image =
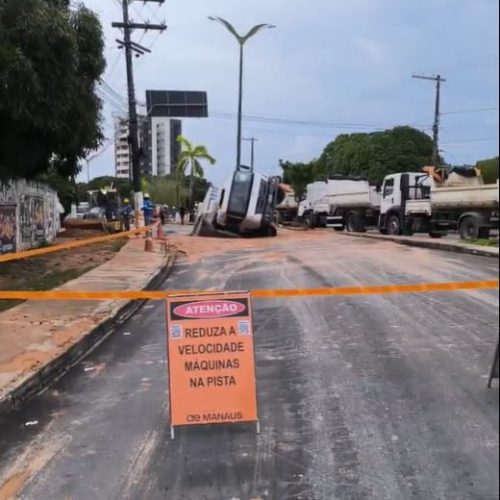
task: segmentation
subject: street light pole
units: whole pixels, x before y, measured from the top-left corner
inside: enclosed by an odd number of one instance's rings
[[[240,48],[239,82],[238,114],[237,139],[237,149],[236,168],[239,169],[241,165],[242,137],[242,116],[243,94],[243,76],[244,54],[244,46],[246,42],[260,31],[264,29],[274,29],[276,26],[268,24],[260,24],[251,28],[247,34],[242,37],[229,22],[219,17],[209,17],[210,20],[218,22],[221,24],[235,37],[239,44]]]
[[[241,166],[242,134],[242,113],[243,91],[243,70],[244,44],[240,42],[240,55],[239,78],[239,89],[238,112],[237,140],[237,156],[236,165],[238,169]]]

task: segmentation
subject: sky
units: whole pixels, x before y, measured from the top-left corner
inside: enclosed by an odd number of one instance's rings
[[[235,39],[220,25],[208,20],[208,16],[219,16],[229,20],[240,33],[259,23],[275,24],[277,29],[261,31],[245,47],[243,136],[257,138],[255,169],[264,174],[280,174],[279,160],[308,161],[320,155],[325,146],[340,133],[367,132],[408,124],[431,134],[434,110],[435,86],[431,81],[413,79],[412,74],[441,75],[447,80],[442,85],[441,149],[446,161],[455,164],[474,163],[479,159],[498,155],[499,117],[499,4],[498,0],[166,0],[164,4],[131,2],[130,17],[137,22],[166,22],[169,29],[161,34],[134,32],[133,40],[151,48],[152,53],[133,60],[137,99],[144,102],[146,89],[165,90],[203,90],[208,92],[209,118],[183,120],[183,134],[194,143],[205,144],[218,163],[205,169],[208,180],[221,184],[234,168],[236,161],[236,116],[238,96],[238,46]],[[105,32],[107,68],[103,79],[121,98],[106,98],[103,120],[105,137],[113,138],[112,114],[126,110],[126,86],[124,56],[114,40],[122,37],[120,30],[111,28],[111,21],[121,21],[121,0],[83,0],[84,4],[99,15]],[[90,177],[114,174],[114,154],[111,142],[90,161]],[[250,163],[250,142],[243,143],[243,163]],[[79,178],[84,181],[88,175],[85,169]]]

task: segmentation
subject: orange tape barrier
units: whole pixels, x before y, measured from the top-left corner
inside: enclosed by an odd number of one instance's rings
[[[288,289],[252,290],[252,297],[257,299],[272,298],[328,296],[365,295],[394,294],[467,291],[486,289],[499,289],[499,280],[490,281],[432,283],[397,285],[380,285],[356,287],[323,288],[309,289]],[[164,300],[167,296],[185,293],[200,293],[200,291],[176,291],[172,290],[164,291],[70,291],[63,290],[43,291],[0,291],[0,299],[15,300],[139,300]]]
[[[72,249],[94,244],[136,235],[144,233],[153,227],[149,226],[111,235],[101,236],[74,241],[58,245],[34,249],[16,253],[0,255],[0,263],[3,262],[18,260],[65,250]]]

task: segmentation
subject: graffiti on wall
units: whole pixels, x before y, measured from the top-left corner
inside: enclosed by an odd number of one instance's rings
[[[16,205],[0,205],[0,254],[16,251]]]
[[[44,244],[54,242],[60,229],[60,205],[56,192],[47,186],[36,182],[20,179],[6,183],[0,180],[0,205],[6,205],[17,206],[16,233],[16,251],[22,251],[38,247]]]
[[[22,242],[44,242],[46,238],[45,235],[45,216],[44,199],[40,197],[27,196],[22,199],[20,206],[20,222],[21,238]]]

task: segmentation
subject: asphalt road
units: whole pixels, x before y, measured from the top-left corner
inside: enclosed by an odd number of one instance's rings
[[[330,499],[470,499],[485,500],[498,498],[499,388],[485,389],[498,333],[498,299],[496,291],[482,292],[259,300],[254,305],[258,391],[262,432],[256,436],[253,426],[219,426],[179,429],[175,441],[169,440],[164,312],[162,303],[150,303],[51,389],[0,421],[0,478],[9,480],[3,492],[19,490],[22,499],[167,499],[171,500]],[[437,252],[370,240],[333,240],[326,236],[321,242],[281,245],[278,238],[272,247],[214,256],[192,263],[181,259],[167,283],[170,288],[211,288],[233,290],[260,288],[293,288],[494,279],[499,275],[496,259]]]

